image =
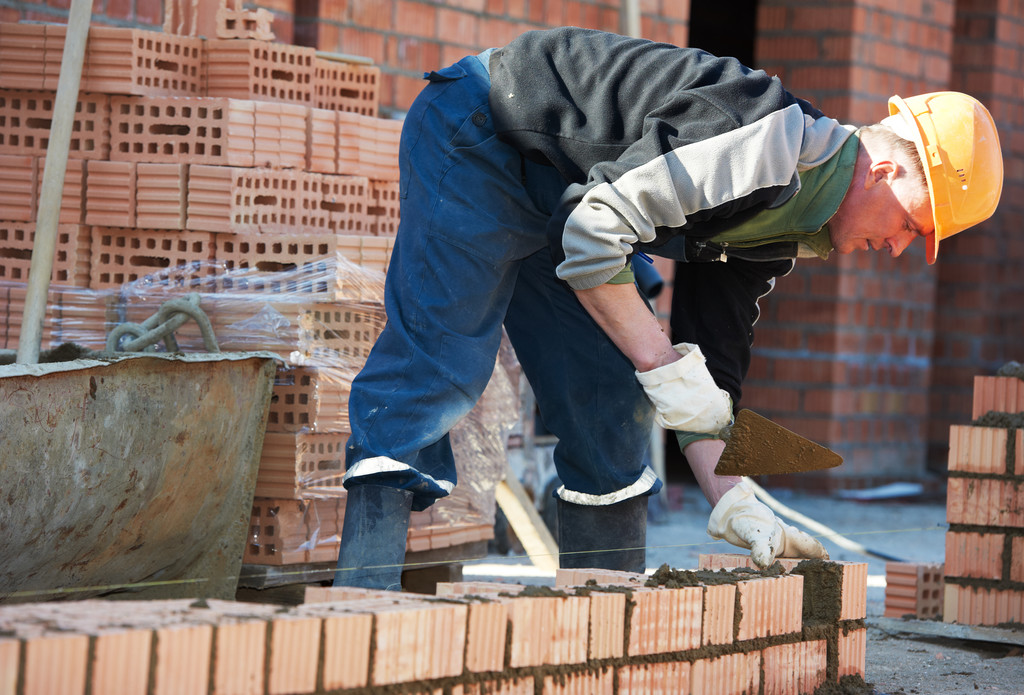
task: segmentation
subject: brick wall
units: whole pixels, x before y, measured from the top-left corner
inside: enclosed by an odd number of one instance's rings
[[[789,88],[841,120],[861,125],[885,116],[887,96],[953,88],[975,94],[990,106],[1001,133],[1007,181],[998,214],[980,228],[944,242],[939,263],[927,268],[920,247],[895,260],[876,254],[802,263],[764,303],[743,404],[838,450],[847,464],[822,476],[809,475],[773,481],[782,484],[864,485],[924,476],[928,469],[944,471],[948,426],[968,418],[972,377],[1022,356],[1017,352],[1024,319],[1020,298],[1024,275],[1016,271],[1024,254],[1024,241],[1019,234],[1023,169],[1021,47],[1024,43],[1024,5],[987,0],[940,0],[896,5],[842,0],[763,0],[758,3],[755,65],[780,76]],[[622,3],[615,0],[262,0],[245,6],[271,11],[277,40],[370,59],[381,68],[379,100],[383,115],[405,111],[422,86],[421,72],[453,62],[465,54],[503,43],[525,30],[570,24],[615,31],[623,25]],[[705,0],[641,0],[641,35],[685,45],[689,39],[691,5]],[[97,23],[160,28],[163,18],[160,0],[106,0],[93,8]],[[0,21],[66,21],[68,0],[45,3],[13,2],[0,9]],[[201,0],[200,6],[216,7],[214,0]]]

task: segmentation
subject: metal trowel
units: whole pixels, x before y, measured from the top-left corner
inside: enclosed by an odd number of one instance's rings
[[[842,457],[825,447],[803,437],[747,409],[741,409],[735,418],[735,422],[720,433],[726,444],[715,470],[716,475],[747,476],[781,474],[814,471],[837,467],[843,462]]]

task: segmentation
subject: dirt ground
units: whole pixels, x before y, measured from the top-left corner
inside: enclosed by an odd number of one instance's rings
[[[875,695],[965,695],[978,692],[1005,695],[1024,695],[1024,648],[1020,644],[918,634],[908,627],[902,630],[899,621],[883,620],[886,560],[842,548],[827,538],[821,538],[833,560],[868,562],[869,570],[866,680],[873,685]],[[836,532],[874,552],[905,561],[943,563],[946,527],[944,500],[923,498],[865,502],[846,500],[828,496],[770,490],[781,503],[825,525]],[[662,492],[650,508],[648,538],[648,567],[654,569],[665,563],[679,569],[696,569],[699,553],[735,552],[731,545],[709,540],[705,530],[710,507],[694,485]],[[464,567],[465,579],[498,579],[538,584],[553,583],[553,576],[535,570],[525,557],[513,554],[504,557],[492,556]],[[1010,632],[1011,639],[1024,643],[1024,630]],[[924,628],[939,627],[938,622]]]

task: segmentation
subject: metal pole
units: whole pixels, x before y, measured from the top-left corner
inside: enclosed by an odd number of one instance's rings
[[[627,36],[637,38],[641,37],[641,13],[639,0],[623,0],[622,5],[620,24],[622,33]]]
[[[33,364],[38,361],[49,286],[53,265],[58,223],[69,149],[93,4],[93,0],[72,0],[52,118],[44,172],[38,204],[37,219],[17,359],[18,363]]]

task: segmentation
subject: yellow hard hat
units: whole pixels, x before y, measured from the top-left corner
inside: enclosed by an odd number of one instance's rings
[[[1002,155],[993,118],[985,106],[973,97],[959,92],[946,91],[923,94],[904,99],[898,96],[891,97],[888,102],[890,117],[884,120],[901,136],[914,141],[922,160],[930,196],[935,228],[927,243],[927,262],[932,265],[937,257],[939,242],[989,218],[995,211],[1001,194],[1003,175]]]

